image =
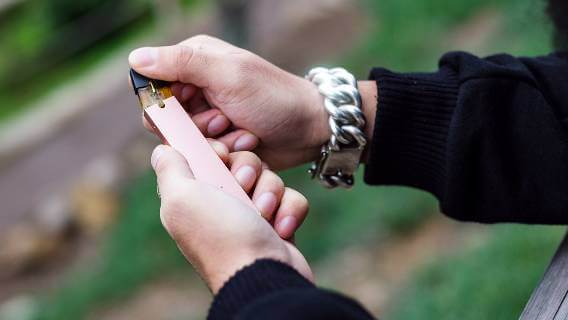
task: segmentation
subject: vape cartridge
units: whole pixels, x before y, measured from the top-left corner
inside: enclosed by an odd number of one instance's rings
[[[214,186],[239,199],[258,212],[256,207],[225,165],[221,160],[178,101],[172,94],[171,90],[166,82],[149,79],[131,69],[130,74],[133,88],[138,97],[146,119],[150,124],[163,143],[169,145],[185,157],[196,179]]]

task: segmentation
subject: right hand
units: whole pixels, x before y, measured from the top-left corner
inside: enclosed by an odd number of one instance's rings
[[[292,243],[282,238],[290,238],[295,230],[290,224],[277,233],[267,221],[271,215],[278,221],[295,215],[299,224],[307,212],[308,206],[306,199],[297,192],[284,187],[274,174],[265,170],[260,174],[260,160],[248,153],[229,154],[213,144],[214,148],[222,158],[227,158],[230,167],[243,188],[255,197],[262,194],[274,192],[277,202],[268,207],[258,206],[263,217],[250,207],[219,189],[196,180],[184,157],[171,147],[160,145],[153,151],[151,164],[156,173],[161,197],[160,217],[163,224],[186,258],[200,274],[215,295],[229,278],[244,267],[260,259],[273,259],[289,265],[313,282],[313,274],[306,260],[298,249]],[[258,173],[246,174],[247,180],[239,179],[239,170],[247,166]]]
[[[330,138],[330,131],[327,123],[328,118],[323,106],[323,100],[316,87],[308,81],[283,70],[250,52],[209,36],[200,35],[188,39],[176,45],[161,47],[137,49],[130,54],[129,61],[132,67],[141,74],[151,78],[174,82],[173,89],[175,95],[186,108],[201,131],[208,137],[214,137],[228,146],[231,151],[254,150],[271,168],[279,170],[299,165],[318,158],[321,146]]]

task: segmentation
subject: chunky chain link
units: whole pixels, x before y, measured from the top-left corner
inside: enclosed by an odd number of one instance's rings
[[[330,69],[320,67],[310,70],[306,77],[318,87],[320,93],[325,97],[324,104],[326,111],[330,114],[329,124],[333,135],[330,141],[336,150],[340,147],[339,144],[351,146],[364,147],[366,143],[366,138],[364,133],[365,119],[361,109],[361,98],[357,87],[357,83],[355,77],[343,68],[336,68]]]
[[[313,165],[310,173],[321,181],[324,186],[331,188],[339,186],[348,188],[353,185],[353,173],[358,165],[360,156],[368,140],[364,134],[365,118],[361,108],[361,100],[355,77],[343,68],[336,68],[330,69],[319,67],[309,71],[306,78],[316,85],[319,91],[324,97],[324,105],[326,112],[330,115],[329,124],[332,134],[329,143],[322,148],[322,159]],[[345,151],[350,152],[351,156],[338,155]]]

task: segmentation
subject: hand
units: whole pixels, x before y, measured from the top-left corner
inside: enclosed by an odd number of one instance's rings
[[[157,175],[161,198],[160,218],[164,226],[186,258],[200,274],[214,294],[217,293],[226,281],[239,270],[261,258],[271,258],[292,266],[308,279],[313,279],[309,265],[295,246],[280,237],[266,220],[245,204],[218,189],[195,180],[186,160],[171,147],[160,145],[152,153],[152,165]],[[258,200],[260,196],[269,190],[282,195],[277,206],[258,207],[263,214],[269,216],[272,211],[276,221],[286,216],[296,216],[301,223],[307,211],[307,201],[297,192],[284,188],[280,180],[275,179],[272,173],[266,169],[260,173],[260,161],[249,153],[237,153],[229,156],[228,160],[237,179]],[[237,173],[249,165],[257,175],[249,173]],[[214,145],[217,151],[224,148]]]
[[[215,38],[204,36],[195,36],[176,45],[156,48],[141,48],[132,52],[129,58],[131,66],[140,73],[151,78],[177,82],[173,87],[174,94],[192,115],[194,121],[207,137],[217,137],[232,150],[251,150],[258,146],[255,152],[274,169],[281,169],[295,166],[316,159],[319,155],[320,147],[331,137],[327,122],[328,118],[323,106],[323,100],[315,86],[306,80],[286,72],[256,55]]]

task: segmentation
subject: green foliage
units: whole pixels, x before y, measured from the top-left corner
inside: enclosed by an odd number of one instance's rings
[[[50,0],[42,3],[42,11],[51,23],[52,27],[59,27],[78,19],[102,6],[109,4],[119,4],[126,1],[106,0]]]
[[[21,86],[5,88],[0,88],[0,122],[8,120],[14,115],[28,108],[32,103],[37,101],[53,90],[62,86],[91,70],[118,50],[123,48],[146,31],[150,31],[154,23],[142,23],[138,22],[132,26],[122,34],[114,37],[110,40],[99,44],[95,47],[79,56],[59,66],[56,72],[47,72],[37,76],[33,80]],[[0,73],[2,73],[2,61],[0,56]],[[0,50],[2,50],[1,41],[0,39]]]
[[[112,53],[114,49],[122,47],[126,42],[148,30],[153,26],[153,21],[149,15],[148,1],[143,0],[101,1],[84,0],[80,1],[57,0],[47,1],[25,1],[0,16],[0,102],[0,120],[16,113],[54,88],[93,67]],[[97,26],[92,23],[93,13],[97,15]],[[90,14],[90,20],[83,19]],[[141,22],[140,17],[147,18]],[[108,25],[110,30],[104,30]]]
[[[393,233],[398,233],[406,231],[416,226],[432,213],[436,212],[437,204],[433,198],[425,193],[414,189],[402,188],[381,188],[371,187],[364,184],[362,174],[357,177],[358,182],[353,190],[327,190],[308,178],[305,168],[287,171],[283,175],[286,184],[295,188],[304,194],[309,200],[311,204],[309,217],[297,235],[297,242],[299,247],[306,256],[312,260],[320,258],[347,244],[359,243],[363,240],[377,240]]]
[[[561,239],[564,228],[552,227],[506,226],[493,226],[487,239],[480,246],[464,250],[453,256],[438,260],[420,272],[415,278],[410,280],[411,285],[400,294],[397,305],[385,319],[398,320],[424,320],[433,319],[440,320],[517,319],[528,299],[543,273]]]
[[[503,31],[494,35],[490,35],[489,52],[477,52],[483,54],[502,52],[530,55],[547,53],[551,46],[551,31],[544,13],[544,1],[524,0],[431,0],[425,1],[403,0],[365,0],[373,19],[373,26],[369,36],[347,59],[349,68],[355,71],[361,77],[367,77],[369,66],[381,65],[400,71],[425,71],[434,69],[440,56],[446,52],[463,48],[453,47],[446,39],[454,32],[456,27],[483,10],[493,9],[500,13],[505,21]]]

